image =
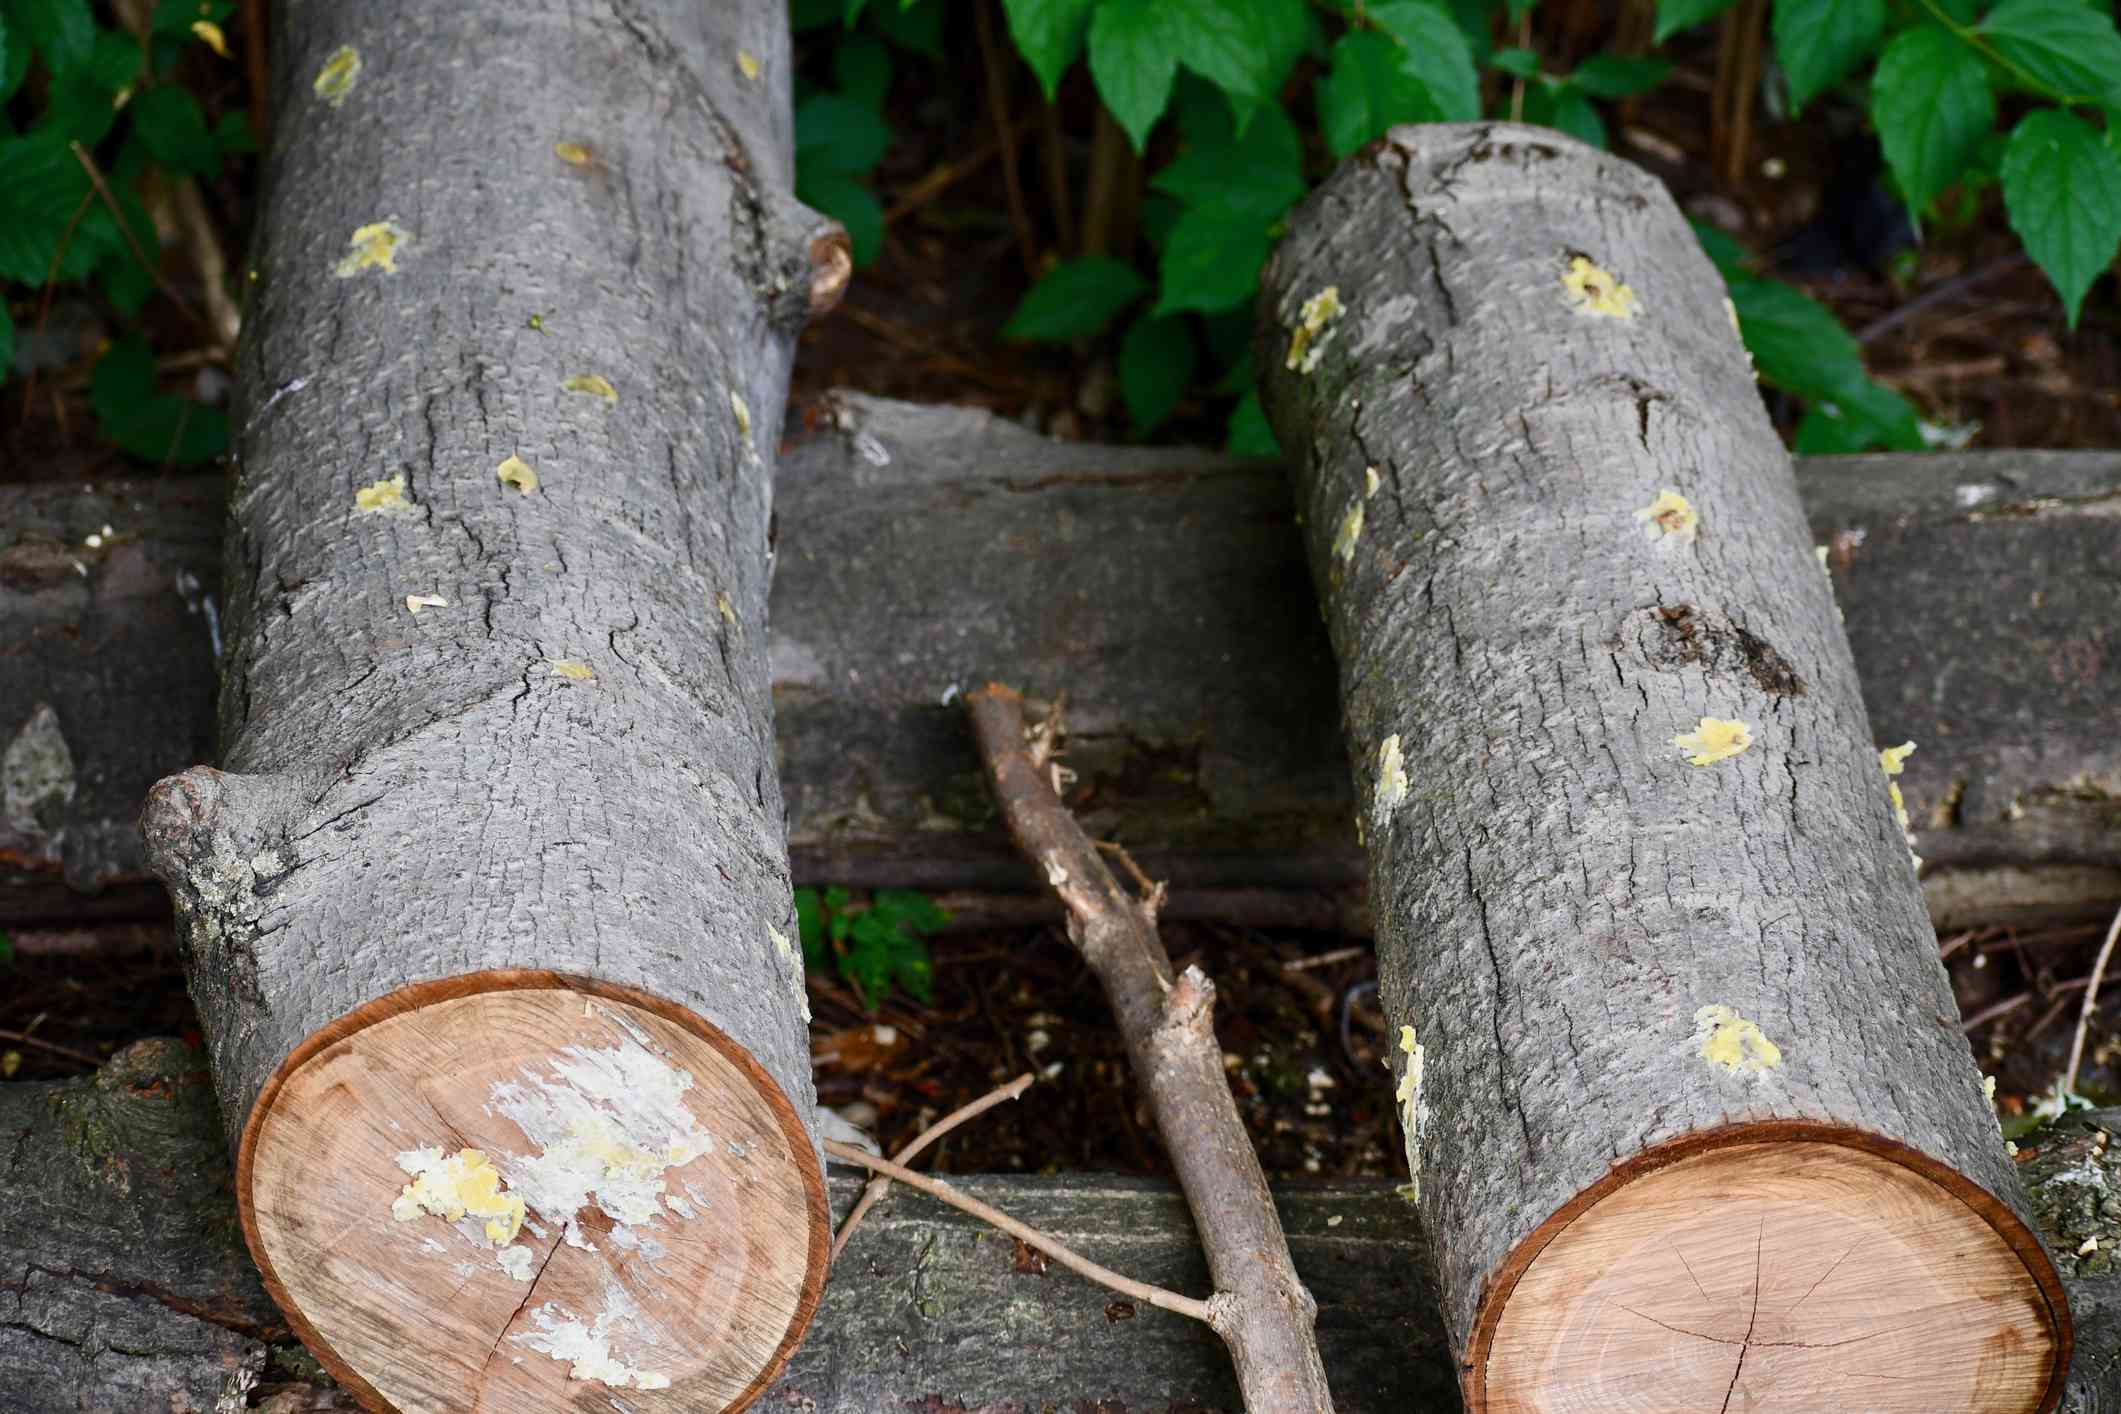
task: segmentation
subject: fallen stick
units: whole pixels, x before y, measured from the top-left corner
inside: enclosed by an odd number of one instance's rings
[[[1135,1074],[1189,1203],[1217,1287],[1202,1316],[1228,1345],[1249,1409],[1329,1414],[1333,1406],[1313,1330],[1317,1303],[1296,1274],[1258,1159],[1230,1093],[1212,1023],[1213,985],[1196,965],[1176,977],[1154,924],[1160,889],[1140,899],[1127,893],[1056,793],[1062,770],[1051,758],[1061,728],[1057,711],[1027,737],[1021,696],[998,683],[965,695],[978,744],[1011,835],[1069,908],[1069,936],[1101,982],[1124,1037]]]

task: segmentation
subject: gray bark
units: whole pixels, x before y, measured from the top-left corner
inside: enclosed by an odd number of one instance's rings
[[[1001,674],[1048,694],[1070,673],[1083,682],[1071,763],[1084,777],[1073,796],[1093,831],[1127,839],[1175,889],[1166,917],[1206,910],[1315,927],[1362,926],[1361,872],[1322,627],[1306,609],[1301,552],[1279,468],[1196,452],[1084,446],[1047,441],[979,412],[846,397],[840,422],[790,451],[779,472],[780,552],[771,601],[777,742],[797,882],[1033,890],[988,803],[971,744],[943,690]],[[2121,490],[2121,454],[1979,453],[1798,460],[1797,473],[1815,543],[1831,545],[1834,586],[1880,741],[1918,741],[1901,781],[1912,812],[1932,919],[1940,928],[2110,910],[2121,897],[2121,744],[2103,724],[2121,689],[2121,655],[2108,650],[2121,587],[2106,569]],[[210,606],[220,608],[220,500],[216,482],[0,487],[0,748],[49,703],[73,772],[19,802],[24,829],[0,821],[0,927],[40,919],[148,916],[155,909],[133,820],[150,784],[211,750]],[[115,548],[83,545],[106,524],[118,531]]]
[[[1541,129],[1474,125],[1400,128],[1350,161],[1300,208],[1263,281],[1258,357],[1267,409],[1283,445],[1297,449],[1296,498],[1340,670],[1343,729],[1366,822],[1384,1011],[1425,1049],[1407,1104],[1408,1155],[1436,1251],[1446,1323],[1476,1391],[1511,1282],[1564,1209],[1655,1147],[1807,1121],[1900,1144],[1967,1181],[1965,1197],[2013,1247],[2024,1237],[2022,1198],[1962,1034],[1877,753],[1855,669],[1784,452],[1767,420],[1716,276],[1663,186],[1631,166]],[[1730,1009],[1783,1049],[1773,1064],[1718,1068],[1699,1034],[1709,1006]],[[1714,764],[1691,764],[1674,742],[1709,717],[1748,723],[1751,748]],[[1581,255],[1633,287],[1637,304],[1589,311],[1564,280]],[[1645,516],[1665,487],[1681,490],[1700,520],[1655,534]],[[1319,291],[1332,287],[1346,313],[1297,339]],[[2054,1276],[2031,1246],[2026,1269],[2046,1289]]]
[[[207,1408],[251,1367],[260,1369],[252,1395],[301,1394],[313,1408],[343,1407],[277,1320],[236,1231],[227,1160],[201,1055],[170,1041],[145,1041],[114,1058],[95,1076],[57,1084],[0,1085],[0,1406],[13,1414]],[[901,1188],[861,1226],[834,1274],[810,1336],[758,1407],[858,1414],[903,1408],[1069,1408],[1108,1399],[1129,1410],[1237,1408],[1228,1360],[1215,1337],[1196,1323],[1138,1307],[1130,1320],[1109,1318],[1110,1295],[1059,1271],[1019,1272],[1012,1245],[961,1214]],[[1278,1187],[1277,1204],[1300,1275],[1320,1302],[1319,1338],[1341,1414],[1456,1410],[1459,1400],[1417,1215],[1389,1183],[1355,1181]],[[2089,1234],[2121,1242],[2106,1146],[2086,1142],[2098,1128],[2121,1135],[2121,1110],[2071,1116],[2059,1141],[2027,1138],[2024,1167],[2051,1247],[2065,1267],[2081,1338],[2064,1410],[2089,1414],[2121,1407],[2121,1280],[2108,1265],[2069,1258]],[[1163,1184],[1103,1175],[952,1177],[951,1182],[1107,1264],[1181,1292],[1204,1292],[1208,1275],[1181,1196]],[[861,1192],[861,1177],[835,1169],[829,1187],[836,1222]]]

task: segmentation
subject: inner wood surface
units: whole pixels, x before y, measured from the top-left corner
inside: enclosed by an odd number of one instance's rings
[[[386,1017],[318,1050],[287,1074],[252,1121],[244,1201],[253,1250],[280,1300],[318,1353],[400,1410],[720,1410],[755,1392],[798,1319],[808,1320],[814,1218],[804,1173],[777,1112],[750,1075],[697,1032],[636,1005],[564,987],[452,995]],[[477,1149],[497,1168],[557,1153],[578,1168],[604,1166],[608,1184],[575,1213],[530,1208],[517,1235],[497,1247],[481,1218],[392,1213],[414,1176],[400,1160],[424,1149],[450,1156]],[[512,1097],[559,1117],[538,1142],[504,1112]],[[696,1158],[665,1140],[690,1122],[712,1140]],[[611,1077],[649,1076],[629,1100],[611,1098]],[[674,1095],[683,1111],[652,1116],[656,1095]],[[570,1218],[581,1246],[562,1239]]]
[[[1487,1410],[1497,1413],[1599,1411],[1853,1410],[2005,1413],[2040,1409],[2054,1369],[2056,1338],[2046,1299],[2021,1259],[1980,1214],[1939,1184],[1887,1158],[1835,1143],[1739,1143],[1698,1153],[1625,1183],[1568,1223],[1534,1258],[1506,1299],[1486,1364]]]

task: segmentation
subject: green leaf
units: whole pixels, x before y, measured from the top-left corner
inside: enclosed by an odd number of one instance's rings
[[[160,84],[135,97],[128,108],[135,131],[152,157],[174,169],[208,179],[219,174],[220,152],[196,99],[184,88],[171,84]]]
[[[1793,440],[1793,450],[1803,456],[1853,453],[1878,448],[1899,451],[1921,450],[1923,446],[1918,416],[1912,405],[1897,392],[1867,378],[1830,399],[1814,401],[1806,411]]]
[[[2002,186],[2009,219],[2029,254],[2046,273],[2062,297],[2070,327],[2075,327],[2085,293],[2112,261],[2121,235],[2121,161],[2089,126],[2064,111],[2048,109],[2029,113],[2012,131],[2002,165]]]
[[[1604,123],[1595,106],[1585,95],[1568,86],[1551,90],[1541,87],[1528,90],[1525,96],[1524,118],[1528,122],[1552,127],[1593,146],[1604,148],[1609,144]]]
[[[1792,108],[1800,111],[1814,96],[1848,76],[1877,47],[1885,22],[1885,0],[1775,0],[1771,17],[1776,56],[1788,80]]]
[[[913,4],[904,6],[882,5],[870,12],[872,24],[890,41],[902,48],[940,61],[943,57],[942,40],[944,8],[940,0],[916,0]]]
[[[789,15],[791,32],[798,34],[835,25],[843,25],[845,21],[840,0],[790,0]]]
[[[0,104],[12,98],[25,79],[30,64],[31,48],[27,35],[17,26],[10,30],[5,6],[0,6]]]
[[[1008,26],[1017,48],[1039,79],[1047,101],[1054,102],[1060,78],[1081,49],[1090,14],[1097,0],[1003,0]]]
[[[918,890],[885,888],[876,890],[872,896],[872,909],[896,927],[915,933],[932,933],[949,922],[949,913],[926,894]]]
[[[1985,19],[1979,29],[2006,63],[2056,97],[2074,101],[2121,102],[2121,34],[2117,34],[2111,14],[2077,0],[2004,0]]]
[[[1121,344],[1117,365],[1118,384],[1136,436],[1151,432],[1170,416],[1194,372],[1198,352],[1190,329],[1183,318],[1143,316],[1134,320]]]
[[[96,30],[88,0],[9,0],[10,30],[28,41],[42,59],[48,72],[61,75],[89,59]]]
[[[1088,40],[1089,68],[1099,94],[1130,139],[1137,153],[1143,151],[1148,134],[1167,105],[1178,64],[1175,49],[1168,33],[1160,0],[1100,0],[1089,26]]]
[[[1398,123],[1441,121],[1442,115],[1424,87],[1412,79],[1402,64],[1402,47],[1391,36],[1368,30],[1350,30],[1334,45],[1330,71],[1317,82],[1317,103],[1322,129],[1329,151],[1337,159],[1344,158]]]
[[[861,181],[847,173],[827,170],[815,171],[799,166],[797,181],[797,198],[804,204],[839,221],[848,232],[853,260],[857,266],[868,266],[881,254],[884,232],[884,214],[874,195]]]
[[[117,117],[110,91],[95,79],[89,67],[84,65],[50,81],[44,109],[34,130],[36,134],[62,141],[77,140],[90,148],[100,142],[114,126]]]
[[[1187,310],[1216,313],[1245,303],[1257,295],[1259,276],[1272,246],[1266,223],[1210,207],[1188,209],[1179,218],[1168,238],[1159,260],[1159,299],[1154,312],[1161,315]]]
[[[932,962],[927,946],[916,939],[909,939],[892,953],[892,977],[904,990],[923,1003],[932,1002]]]
[[[1218,206],[1235,214],[1247,214],[1272,222],[1305,194],[1302,141],[1280,105],[1265,105],[1241,137],[1198,143],[1158,172],[1149,185],[1194,206]]]
[[[82,69],[107,95],[114,94],[140,78],[144,60],[140,45],[128,35],[115,31],[98,31],[88,59]]]
[[[220,25],[234,12],[234,0],[158,0],[150,26],[150,32],[157,36],[188,41],[192,38],[191,24],[202,19]]]
[[[1253,0],[1160,0],[1166,39],[1185,66],[1225,91],[1239,112],[1247,111],[1267,94],[1270,35]]]
[[[15,345],[15,331],[11,316],[4,301],[0,301],[0,382],[4,382],[11,372]]]
[[[1729,295],[1738,314],[1742,338],[1762,378],[1799,395],[1812,398],[1828,397],[1863,377],[1860,347],[1826,307],[1787,284],[1769,280],[1744,279],[1728,282]]]
[[[1579,65],[1566,79],[1570,86],[1592,97],[1607,100],[1622,100],[1649,91],[1664,81],[1671,71],[1671,64],[1660,59],[1599,54]]]
[[[1233,410],[1227,427],[1225,449],[1229,454],[1239,456],[1280,458],[1282,451],[1265,416],[1258,393],[1254,390],[1246,393]]]
[[[798,888],[793,893],[800,943],[804,956],[806,968],[815,969],[822,965],[825,957],[825,942],[821,904],[817,891],[812,888]]]
[[[1735,4],[1737,0],[1657,0],[1654,42],[1660,44],[1673,35],[1718,16]]]
[[[1912,211],[1921,213],[1933,196],[1958,176],[1995,119],[1995,101],[1983,62],[1972,48],[1939,26],[1921,24],[1893,39],[1880,59],[1871,87],[1871,117],[1896,183]]]
[[[142,460],[193,466],[218,456],[228,445],[228,428],[225,416],[217,409],[157,391],[154,359],[143,339],[135,335],[112,347],[97,363],[91,377],[91,399],[103,438]]]
[[[57,279],[78,279],[94,268],[106,251],[103,235],[116,242],[117,228],[107,221],[93,225],[86,207],[92,196],[85,172],[63,142],[48,136],[0,139],[0,279],[42,288],[57,256]],[[72,238],[66,238],[70,223],[74,227]]]
[[[1262,58],[1265,92],[1271,94],[1278,90],[1312,43],[1314,31],[1310,8],[1305,0],[1254,0],[1263,39]]]
[[[1147,283],[1132,267],[1106,257],[1088,257],[1058,264],[1030,289],[1001,332],[1005,338],[1047,342],[1062,341],[1096,334],[1147,290]]]
[[[1489,60],[1490,66],[1495,69],[1521,79],[1531,79],[1539,75],[1541,68],[1540,58],[1534,51],[1526,48],[1513,47],[1496,51]]]
[[[1749,254],[1734,238],[1717,228],[1697,220],[1690,223],[1702,247],[1727,283],[1753,278],[1747,266]]]
[[[888,95],[892,80],[893,66],[889,48],[873,36],[858,34],[844,37],[833,49],[833,74],[836,85],[845,96],[873,110],[881,110]]]
[[[794,113],[798,169],[849,174],[863,174],[873,169],[891,143],[891,131],[874,109],[839,94],[822,94],[806,100]]]
[[[1470,121],[1480,117],[1478,75],[1465,37],[1447,12],[1426,0],[1387,0],[1369,7],[1368,16],[1403,45],[1401,65],[1406,74],[1424,90],[1443,121]]]
[[[213,136],[217,148],[223,155],[255,153],[259,151],[255,133],[250,124],[247,109],[239,108],[225,111],[214,127]]]

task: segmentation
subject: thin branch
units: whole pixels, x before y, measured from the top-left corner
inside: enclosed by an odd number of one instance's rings
[[[1016,163],[1015,143],[1006,140],[1012,129],[1008,111],[1007,83],[1009,72],[1006,59],[994,36],[992,13],[1000,0],[976,0],[974,7],[976,33],[985,72],[985,85],[996,132],[1005,138],[1000,158],[1009,210],[1027,277],[1035,282],[1039,276],[1037,248]]]
[[[2117,940],[2121,938],[2121,910],[2117,910],[2093,965],[2073,1039],[2063,1085],[2064,1095],[2074,1094],[2085,1041],[2096,1005],[2098,990]]]
[[[114,221],[134,257],[159,291],[167,298],[190,320],[212,336],[215,332],[210,323],[197,311],[168,283],[155,262],[150,261],[131,230],[93,158],[79,140],[69,142],[70,148],[88,176],[93,187],[111,213]]]
[[[78,225],[87,210],[93,195],[92,191],[84,192],[56,247],[47,273],[35,328],[35,336],[40,342],[44,331],[55,288],[58,271]],[[39,367],[33,362],[25,382],[23,412],[26,420],[32,408]]]
[[[825,1152],[835,1158],[867,1167],[984,1221],[1044,1253],[1088,1279],[1138,1301],[1212,1324],[1213,1311],[1211,1304],[1128,1278],[1081,1256],[1059,1242],[946,1183],[835,1140],[823,1142]]]
[[[1035,1081],[1035,1075],[1028,1072],[940,1119],[896,1152],[893,1160],[903,1166],[930,1145],[961,1124],[1004,1102],[1016,1099]],[[868,1183],[836,1235],[830,1258],[836,1263],[865,1214],[889,1191],[889,1178],[875,1178]]]
[[[105,1062],[99,1057],[58,1044],[42,1040],[26,1033],[8,1029],[0,1029],[0,1040],[28,1046],[80,1062],[92,1067],[99,1067]]]
[[[1316,1301],[1296,1274],[1258,1156],[1235,1105],[1213,1027],[1214,985],[1196,965],[1173,978],[1170,959],[1152,921],[1156,896],[1137,900],[1125,888],[1054,789],[1048,770],[1054,723],[1026,731],[1022,696],[1001,684],[989,684],[964,695],[981,758],[1010,834],[1069,909],[1069,936],[1100,980],[1196,1224],[1216,1289],[1210,1322],[1230,1352],[1247,1409],[1330,1414],[1333,1406],[1314,1332]]]

